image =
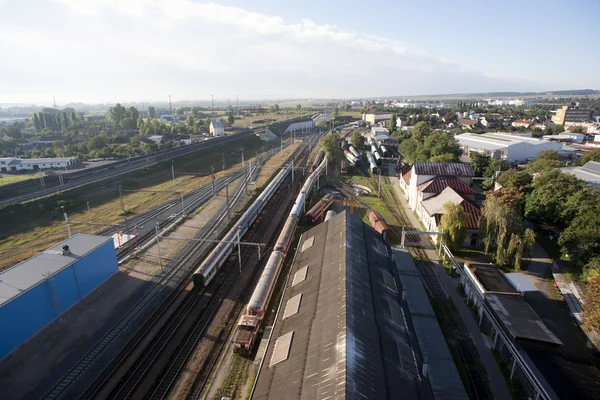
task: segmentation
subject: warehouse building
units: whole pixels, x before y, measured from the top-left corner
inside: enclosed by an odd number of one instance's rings
[[[482,134],[464,133],[465,134],[456,135],[455,138],[463,149],[465,155],[469,156],[471,153],[475,152],[488,155],[492,158],[506,160],[510,162],[522,162],[538,156],[542,151],[547,150],[561,151],[563,147],[562,143],[551,142],[546,140],[500,133],[486,133]]]
[[[117,260],[112,238],[108,237],[82,234],[78,234],[35,256],[0,273],[0,347],[0,360],[30,338],[58,317],[118,271]]]
[[[12,158],[0,158],[0,172],[10,172],[27,170],[30,171],[34,171],[52,169],[61,169],[68,168],[78,163],[78,159],[74,157],[62,158],[49,158],[25,159],[10,157]]]
[[[468,398],[424,288],[409,253],[401,250],[393,250],[380,234],[351,214],[343,212],[304,233],[299,243],[266,349],[261,366],[252,395],[252,399],[415,399],[464,399]]]

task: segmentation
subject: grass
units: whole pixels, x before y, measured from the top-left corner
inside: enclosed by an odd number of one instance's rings
[[[62,193],[40,202],[31,202],[14,208],[8,207],[3,208],[7,218],[14,218],[13,223],[4,223],[0,238],[0,269],[5,268],[28,258],[67,238],[66,228],[62,213],[50,213],[60,199],[69,202],[67,207],[72,233],[91,233],[90,227],[77,223],[85,223],[89,221],[86,202],[90,202],[92,223],[102,223],[113,224],[123,222],[117,184],[122,184],[123,189],[140,189],[158,191],[173,191],[173,182],[171,178],[171,163],[169,162],[122,176],[108,182]],[[262,148],[263,143],[255,135],[230,144],[203,153],[201,158],[196,154],[174,160],[176,172],[208,173],[211,164],[220,169],[224,151],[226,168],[241,167],[241,155],[238,147],[243,144],[246,161]],[[144,193],[123,191],[124,208],[132,215],[141,213],[178,195],[171,193]],[[178,191],[188,192],[211,181],[209,176],[182,175],[176,177],[174,188]],[[220,171],[215,173],[216,178],[223,175],[229,171]],[[15,210],[22,210],[15,215]],[[103,228],[95,227],[98,231]]]
[[[13,183],[28,180],[37,178],[35,177],[37,176],[27,175],[18,175],[14,176],[0,176],[0,186],[7,185]]]

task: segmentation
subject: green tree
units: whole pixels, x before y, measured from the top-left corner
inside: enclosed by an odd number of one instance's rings
[[[227,121],[229,126],[232,126],[234,124],[235,118],[233,114],[234,113],[230,113],[228,116]]]
[[[302,107],[301,104],[297,104],[296,108],[297,110],[301,110]]]
[[[600,299],[600,274],[596,273],[587,279],[584,289],[585,313],[583,313],[583,322],[584,328],[588,331],[596,330],[595,331],[600,330],[600,301],[597,300]],[[598,264],[600,264],[599,260]]]
[[[426,122],[422,121],[417,123],[416,123],[411,131],[412,137],[418,140],[424,140],[426,136],[430,133],[430,128],[429,126]]]
[[[355,149],[359,150],[363,149],[364,145],[365,139],[359,130],[354,130],[352,133],[351,137],[351,141],[352,145]]]
[[[392,133],[396,131],[397,125],[397,114],[395,113],[394,112],[391,116],[390,121],[390,125],[389,132]]]
[[[600,187],[590,187],[586,186],[583,189],[570,194],[564,202],[561,214],[562,221],[567,225],[581,213],[589,209],[593,209],[598,204],[600,204]]]
[[[523,231],[523,222],[519,213],[503,204],[492,194],[489,194],[483,204],[482,215],[480,222],[480,227],[483,237],[483,242],[486,254],[495,249],[496,262],[503,266],[507,266],[511,255],[506,253],[512,235],[520,235]]]
[[[471,163],[472,168],[475,175],[481,177],[491,162],[491,157],[487,155],[478,153],[473,151],[470,155]]]
[[[78,120],[77,119],[75,111],[72,111],[71,114],[71,119],[72,123],[74,123]]]
[[[430,157],[428,161],[431,162],[443,162],[448,163],[455,162],[457,161],[455,155],[450,153],[444,153],[446,154],[435,155],[437,156]]]
[[[69,126],[69,122],[68,117],[66,111],[63,110],[62,114],[63,120],[63,125],[65,128]]]
[[[127,113],[127,109],[120,104],[121,103],[117,103],[116,106],[109,108],[107,113],[108,119],[116,125],[119,126],[124,118],[126,117]]]
[[[137,122],[137,121],[139,117],[139,111],[134,107],[132,106],[128,108],[126,114],[126,118],[128,118],[132,119]]]
[[[600,150],[591,150],[593,151],[588,151],[586,152],[577,160],[576,165],[580,165],[579,166],[583,165],[589,161],[593,161],[600,162]]]
[[[342,151],[337,141],[336,135],[328,134],[320,140],[319,145],[324,151],[326,155],[331,162],[337,161],[341,159],[343,155]]]
[[[556,151],[546,150],[548,151],[543,151],[535,158],[531,162],[526,165],[526,169],[529,173],[533,174],[557,168],[562,166],[562,162],[560,161],[560,157]]]
[[[491,160],[490,164],[487,166],[483,172],[483,176],[486,177],[491,177],[495,175],[497,171],[506,171],[510,168],[510,164],[505,160],[501,160],[496,159],[492,160]]]
[[[443,205],[444,213],[442,216],[440,226],[444,233],[444,239],[451,250],[459,250],[466,237],[468,217],[466,213],[461,205],[450,202]]]
[[[184,114],[184,110],[182,108],[178,108],[175,110],[175,114],[179,116],[183,115]]]
[[[189,127],[194,127],[195,125],[195,120],[193,115],[191,114],[187,117],[186,122]]]
[[[40,124],[40,129],[42,130],[46,128],[46,125],[45,114],[41,112],[38,115],[39,120]]]
[[[447,133],[441,134],[434,134],[426,136],[423,144],[422,149],[427,159],[422,161],[431,161],[430,158],[442,155],[451,154],[454,156],[452,161],[458,161],[458,159],[463,152],[458,142],[454,139],[452,135]]]
[[[40,131],[41,130],[41,126],[40,121],[37,114],[35,112],[33,115],[33,120],[34,126],[36,131]]]
[[[127,117],[122,120],[122,127],[125,129],[133,130],[137,128],[137,119],[131,118],[132,117]]]
[[[561,215],[568,198],[573,194],[585,188],[583,182],[572,175],[563,173],[557,170],[550,170],[541,173],[532,183],[533,190],[527,197],[525,207],[525,217],[527,218],[546,223],[557,224],[562,222]]]
[[[105,136],[101,134],[90,139],[87,145],[88,151],[99,150],[105,147],[106,145],[106,141]]]
[[[422,148],[422,144],[418,140],[413,137],[402,141],[399,146],[399,151],[403,159],[403,161],[409,164],[413,164],[417,159],[419,149]]]
[[[149,106],[148,109],[148,117],[152,119],[156,117],[156,111],[154,106]]]
[[[510,169],[502,173],[501,173],[497,180],[500,185],[504,187],[517,189],[522,192],[528,191],[529,186],[532,182],[532,175],[525,171],[518,171],[515,169]]]
[[[597,202],[593,205],[582,209],[562,233],[558,241],[559,245],[563,247],[571,259],[575,262],[578,267],[582,268],[593,259],[600,256],[600,204]]]

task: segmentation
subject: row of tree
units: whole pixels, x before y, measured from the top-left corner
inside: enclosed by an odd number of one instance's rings
[[[457,161],[462,153],[462,150],[459,145],[454,139],[452,134],[448,133],[432,133],[430,127],[427,122],[422,121],[418,123],[403,137],[399,147],[399,151],[404,161],[409,164],[416,162],[453,162]]]
[[[38,113],[34,113],[32,119],[35,130],[39,132],[47,128],[54,131],[59,131],[64,128],[67,128],[72,122],[76,122],[77,118],[76,114],[74,110],[71,111],[69,117],[67,110],[61,110],[63,111],[55,110],[51,112],[43,111]]]

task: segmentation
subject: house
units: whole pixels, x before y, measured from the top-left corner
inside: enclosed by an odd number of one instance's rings
[[[480,244],[479,225],[479,221],[481,217],[481,210],[471,201],[460,195],[457,191],[450,187],[446,187],[442,192],[428,199],[423,201],[419,204],[418,215],[428,232],[440,232],[440,228],[442,217],[445,211],[443,206],[449,203],[461,206],[467,215],[467,234],[465,240],[462,245],[465,247],[476,247]],[[439,241],[439,235],[432,235],[432,239],[436,242]]]
[[[533,125],[533,121],[529,120],[520,119],[512,122],[511,124],[513,127],[522,128],[526,128],[526,129],[532,126]]]
[[[80,162],[74,157],[69,157],[67,158],[44,158],[32,159],[10,158],[0,158],[0,172],[8,172],[28,170],[33,171],[52,169],[56,168],[61,169],[67,168]]]
[[[380,125],[385,127],[390,126],[392,114],[390,113],[376,113],[366,114],[366,113],[362,115],[362,120],[371,124],[372,125],[380,124]]]
[[[497,120],[490,118],[482,117],[479,121],[479,122],[483,127],[488,128],[493,128],[499,125],[499,123]]]
[[[578,167],[571,167],[559,168],[562,172],[570,174],[584,181],[591,186],[600,186],[600,162],[590,161],[582,166]]]
[[[407,126],[407,121],[408,121],[406,117],[402,116],[398,116],[396,119],[396,123],[397,127],[402,128],[400,127]]]
[[[416,163],[411,167],[404,167],[400,170],[399,177],[400,185],[404,192],[410,207],[419,217],[428,231],[437,232],[444,212],[443,207],[448,202],[461,205],[468,216],[468,233],[464,246],[477,246],[479,242],[478,222],[481,216],[481,212],[475,202],[477,193],[470,185],[473,175],[471,165],[462,163]],[[433,239],[437,241],[437,235],[432,235]]]
[[[160,122],[177,122],[178,118],[176,117],[178,116],[166,114],[168,115],[161,115],[160,118]]]
[[[476,129],[479,125],[478,121],[473,119],[471,119],[459,118],[457,122],[459,126],[463,128],[464,129]]]
[[[486,133],[482,134],[464,133],[465,134],[456,135],[455,138],[463,149],[464,154],[468,156],[474,152],[490,155],[494,159],[502,159],[511,162],[521,162],[538,156],[541,151],[548,150],[561,151],[563,147],[562,143],[552,142],[546,140],[524,136],[519,134],[515,135],[504,133]]]
[[[212,121],[210,125],[210,134],[215,137],[224,136],[224,127],[222,122],[220,121]]]
[[[410,208],[415,212],[417,208],[418,197],[418,186],[435,178],[440,176],[449,177],[454,177],[460,180],[468,186],[471,182],[474,175],[470,164],[464,163],[423,162],[417,162],[412,167],[410,174],[410,179],[406,187],[405,192]]]

